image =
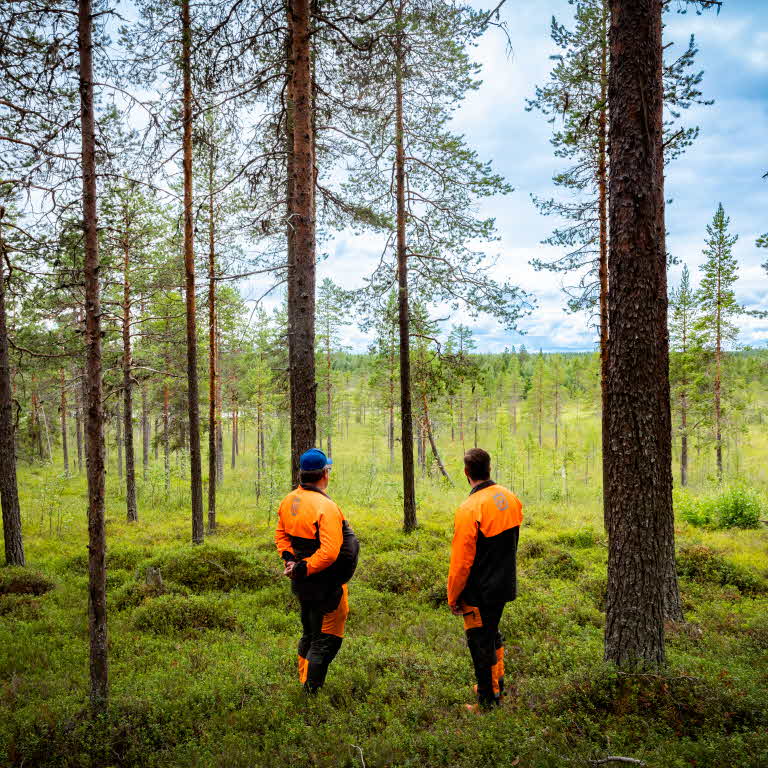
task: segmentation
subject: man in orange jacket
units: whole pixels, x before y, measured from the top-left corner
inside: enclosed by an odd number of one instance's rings
[[[279,508],[275,538],[278,550],[285,564],[284,574],[292,580],[292,589],[299,599],[303,632],[298,648],[298,665],[299,679],[308,693],[316,693],[324,683],[328,668],[341,646],[348,612],[348,597],[347,584],[357,565],[359,543],[337,504],[326,494],[332,461],[319,449],[311,449],[300,456],[300,485],[284,498]]]
[[[485,708],[499,704],[504,687],[504,647],[499,625],[505,604],[516,598],[516,557],[523,505],[513,493],[490,479],[490,455],[482,449],[472,448],[464,455],[465,474],[472,489],[469,496],[457,510],[447,589],[449,607],[454,614],[462,616],[477,683],[478,706]],[[477,705],[467,705],[474,710]]]

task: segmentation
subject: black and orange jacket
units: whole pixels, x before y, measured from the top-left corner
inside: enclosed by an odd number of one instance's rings
[[[475,487],[456,512],[454,534],[447,588],[449,604],[454,605],[461,603],[473,606],[491,605],[514,600],[517,592],[516,569],[516,558],[520,526],[523,518],[521,502],[511,491],[489,480]]]
[[[320,489],[309,485],[298,487],[284,498],[279,507],[275,539],[278,550],[283,560],[297,562],[294,579],[294,589],[300,597],[320,598],[325,590],[338,588],[351,578],[357,563],[359,544],[338,505]]]

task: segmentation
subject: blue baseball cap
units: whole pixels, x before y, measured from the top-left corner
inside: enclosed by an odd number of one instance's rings
[[[332,465],[332,460],[321,450],[313,447],[301,455],[300,460],[300,469],[303,471],[314,471],[326,469]]]

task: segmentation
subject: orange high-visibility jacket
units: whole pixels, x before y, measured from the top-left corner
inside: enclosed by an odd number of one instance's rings
[[[286,496],[279,507],[278,518],[275,539],[278,550],[285,561],[293,560],[306,562],[306,576],[310,576],[326,569],[337,560],[342,546],[344,517],[338,505],[319,489],[300,486]]]
[[[523,518],[521,501],[510,491],[490,480],[476,486],[456,512],[454,534],[447,588],[449,605],[462,603],[473,606],[495,604],[514,600],[516,596],[516,558],[519,530]]]

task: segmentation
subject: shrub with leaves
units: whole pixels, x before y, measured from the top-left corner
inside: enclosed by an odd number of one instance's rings
[[[238,551],[207,546],[168,552],[155,559],[152,564],[161,567],[163,575],[171,581],[186,586],[194,592],[203,592],[213,590],[228,592],[234,590],[253,590],[260,589],[273,583],[280,577],[278,571],[246,557]]]
[[[748,569],[737,565],[729,561],[716,551],[706,546],[690,546],[681,549],[677,556],[677,572],[681,578],[700,583],[710,583],[722,586],[729,585],[737,587],[740,591],[749,594],[756,594],[768,591],[768,585],[759,575]]]
[[[752,529],[759,527],[761,518],[768,517],[764,500],[757,491],[740,486],[734,486],[720,491],[711,495],[697,498],[685,491],[675,493],[675,509],[681,517],[694,526],[721,529],[737,528]]]
[[[53,589],[55,584],[40,572],[26,568],[13,566],[9,566],[0,569],[0,595],[19,594],[41,595]]]
[[[238,628],[238,621],[231,607],[219,598],[198,596],[189,597],[175,594],[167,594],[146,602],[139,606],[133,615],[134,625],[141,630],[158,634],[166,634],[190,630],[215,629],[234,631]]]
[[[190,596],[190,591],[187,587],[169,582],[165,582],[160,586],[139,582],[134,582],[125,585],[116,594],[114,600],[114,607],[120,611],[140,606],[146,601],[168,594]]]

